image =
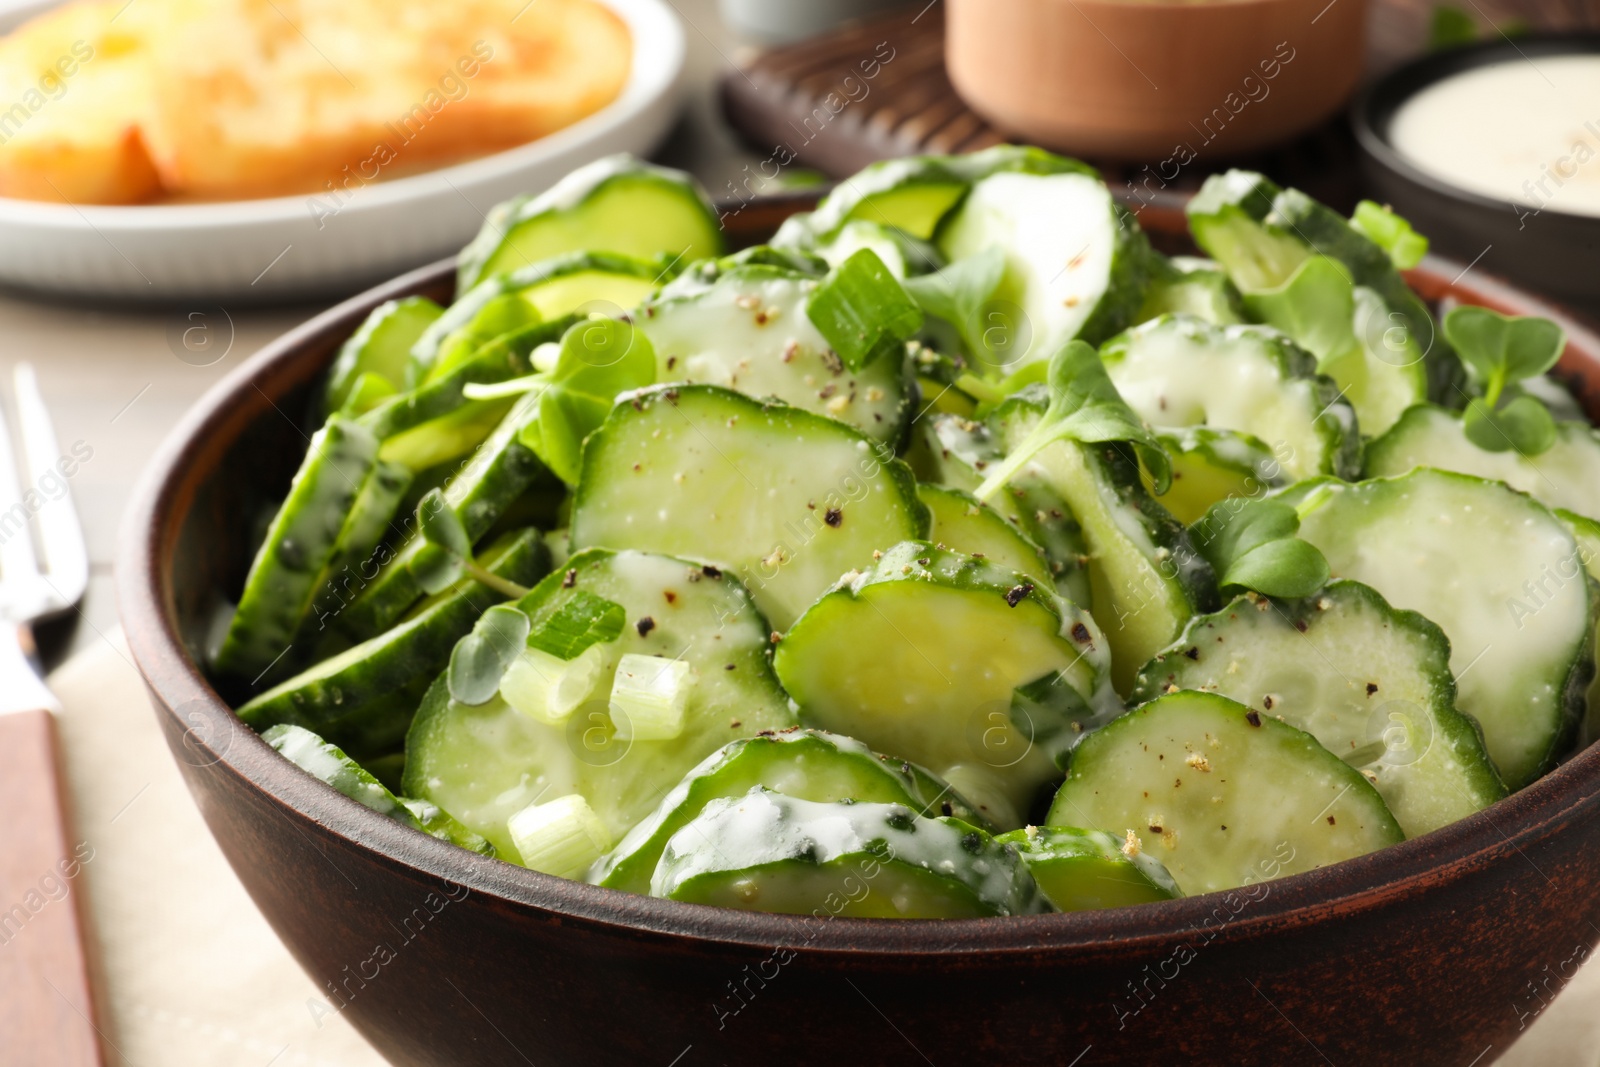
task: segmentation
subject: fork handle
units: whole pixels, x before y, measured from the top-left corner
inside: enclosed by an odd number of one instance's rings
[[[101,1067],[103,1062],[95,1024],[80,911],[81,865],[93,855],[87,844],[74,848],[68,837],[60,778],[55,718],[48,710],[0,714],[0,812],[6,813],[6,842],[0,850],[0,1062],[38,1067]]]

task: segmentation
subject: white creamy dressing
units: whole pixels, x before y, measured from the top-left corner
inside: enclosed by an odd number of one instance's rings
[[[1401,105],[1392,122],[1388,139],[1399,153],[1424,172],[1470,191],[1531,207],[1600,216],[1600,54],[1515,59],[1458,73],[1423,89]]]

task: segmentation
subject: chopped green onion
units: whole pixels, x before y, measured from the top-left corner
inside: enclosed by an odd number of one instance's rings
[[[621,605],[581,590],[575,590],[555,611],[546,616],[536,617],[527,644],[562,660],[570,660],[594,645],[614,642],[620,635],[627,619]]]
[[[569,661],[537,648],[527,647],[512,661],[500,679],[499,693],[515,710],[545,725],[558,726],[565,722],[577,708],[587,701],[598,687],[607,659],[602,645],[596,644]]]
[[[679,737],[683,730],[687,703],[695,681],[692,666],[683,660],[668,660],[643,654],[626,654],[619,662],[611,692],[610,709],[618,737],[627,740],[667,740]]]
[[[610,833],[584,797],[578,794],[570,794],[542,804],[536,802],[510,816],[507,822],[508,831],[527,868],[566,878],[579,878],[613,844]]]
[[[895,352],[923,326],[923,313],[876,253],[864,247],[851,255],[824,279],[808,299],[805,313],[849,370],[856,371],[878,358]]]
[[[492,400],[517,396],[548,386],[548,377],[543,374],[534,374],[494,383],[465,383],[462,388],[462,395],[469,400]]]

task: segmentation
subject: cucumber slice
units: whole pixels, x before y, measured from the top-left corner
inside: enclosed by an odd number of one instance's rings
[[[539,196],[514,198],[493,208],[476,238],[461,253],[458,262],[457,293],[465,293],[484,280],[560,254],[585,250],[611,252],[648,259],[658,256],[679,257],[685,263],[720,254],[724,241],[714,208],[700,185],[687,173],[651,165],[624,154],[606,157],[573,171]]]
[[[652,895],[696,903],[791,914],[825,914],[870,918],[954,918],[1037,913],[1049,907],[1013,847],[999,844],[986,833],[956,819],[921,817],[904,804],[820,803],[789,797],[757,786],[742,797],[717,799],[668,840],[651,885]]]
[[[1068,774],[1049,813],[1051,825],[1083,825],[1126,834],[1129,852],[1150,854],[1163,863],[1186,895],[1229,889],[1338,862],[1399,842],[1405,837],[1373,785],[1302,731],[1216,694],[1180,690],[1138,707],[1084,740],[1073,753]]]
[[[1168,492],[1160,497],[1161,504],[1186,526],[1196,523],[1214,503],[1229,498],[1251,498],[1290,482],[1271,446],[1251,435],[1206,427],[1193,427],[1158,435],[1171,460],[1172,481]],[[1148,490],[1154,488],[1147,473],[1142,481]]]
[[[380,459],[363,484],[341,529],[333,555],[319,576],[311,605],[297,643],[309,648],[316,642],[312,631],[319,633],[326,628],[327,620],[341,609],[345,602],[342,592],[364,572],[370,573],[377,567],[380,546],[401,525],[394,520],[413,480],[410,468]],[[303,643],[299,638],[308,636],[312,639]]]
[[[484,344],[466,361],[422,386],[401,394],[362,415],[358,421],[384,442],[382,457],[408,465],[417,473],[459,457],[481,442],[507,408],[505,401],[468,401],[462,392],[468,383],[491,384],[532,373],[531,352],[544,343],[558,342],[575,320],[569,318],[535,325]],[[463,431],[468,428],[478,436],[474,439]]]
[[[875,163],[843,181],[818,205],[810,220],[809,229],[820,238],[828,238],[853,218],[896,228],[924,241],[932,237],[943,219],[967,192],[968,181],[951,170],[947,157],[909,157]]]
[[[1028,826],[996,837],[996,843],[1014,845],[1039,888],[1056,910],[1065,912],[1127,906],[1177,898],[1183,895],[1169,872],[1149,854],[1124,852],[1124,841],[1104,831],[1069,828]]]
[[[1119,692],[1127,692],[1139,667],[1175,639],[1193,615],[1214,608],[1217,596],[1212,570],[1193,547],[1183,526],[1143,487],[1137,461],[1115,446],[1061,441],[1040,452],[1024,469],[1024,477],[1036,477],[1060,497],[1081,525],[1086,544],[1094,613],[1110,644],[1113,680]],[[991,416],[998,440],[1008,448],[1024,440],[1046,406],[1037,387],[1007,400]]]
[[[985,821],[946,784],[916,765],[880,756],[853,738],[816,731],[793,729],[732,742],[691,770],[664,798],[651,815],[631,829],[625,838],[591,870],[590,880],[598,884],[641,894],[649,892],[651,878],[668,840],[716,798],[738,798],[758,786],[812,802],[862,802],[902,804],[919,814],[953,816],[979,826]]]
[[[263,734],[263,740],[301,769],[346,796],[402,824],[476,852],[492,856],[495,850],[484,838],[468,830],[432,804],[397,796],[372,774],[338,748],[310,731],[294,725],[283,724],[272,727]]]
[[[1240,293],[1220,266],[1212,261],[1183,257],[1168,259],[1152,252],[1155,258],[1143,304],[1134,319],[1134,325],[1168,314],[1185,314],[1219,326],[1245,323]]]
[[[1350,225],[1347,219],[1298,190],[1279,187],[1259,173],[1235,170],[1209,177],[1185,208],[1195,242],[1226,269],[1236,284],[1245,294],[1282,286],[1306,259],[1319,254],[1340,261],[1356,283],[1377,293],[1389,313],[1398,315],[1398,333],[1391,333],[1387,323],[1370,336],[1389,334],[1390,341],[1426,354],[1425,366],[1434,397],[1448,395],[1462,374],[1460,364],[1449,351],[1426,306],[1407,285],[1386,251]]]
[[[1569,511],[1557,511],[1557,516],[1566,523],[1578,546],[1580,557],[1591,580],[1600,583],[1600,523]],[[1586,710],[1578,742],[1579,747],[1585,747],[1600,737],[1600,673],[1596,674],[1586,693]],[[1600,625],[1596,625],[1596,648],[1597,664],[1600,664]],[[1596,614],[1600,616],[1600,595],[1595,598]]]
[[[1097,343],[1123,329],[1135,316],[1143,300],[1150,259],[1150,247],[1132,216],[1115,201],[1106,185],[1090,173],[1037,174],[1000,172],[978,181],[955,214],[941,227],[937,244],[951,262],[997,247],[1006,254],[1006,272],[994,298],[1018,306],[1031,334],[1030,342],[1004,370],[1010,373],[1029,362],[1046,360],[1073,337]]]
[[[928,508],[932,522],[929,539],[942,546],[987,561],[1035,580],[1043,590],[1055,587],[1054,574],[1043,552],[997,511],[963,491],[941,486],[920,483],[917,489],[919,499]]]
[[[538,395],[530,394],[517,400],[495,429],[442,486],[445,500],[456,512],[473,542],[484,536],[502,515],[546,470],[535,455],[516,439],[521,428],[538,410]],[[393,626],[424,593],[410,566],[420,553],[440,551],[412,533],[398,550],[382,550],[359,567],[354,587],[341,586],[354,594],[348,605],[337,611],[329,644],[324,645],[323,654],[372,638]],[[405,523],[408,533],[414,529],[414,514]]]
[[[896,228],[864,219],[852,219],[844,224],[838,231],[810,249],[827,262],[830,267],[836,267],[862,248],[872,249],[897,279],[938,271],[945,263],[932,243],[914,238]]]
[[[1503,485],[1474,477],[1424,468],[1402,476],[1349,484],[1321,480],[1289,488],[1282,498],[1303,510],[1299,535],[1323,551],[1334,575],[1371,585],[1396,607],[1419,611],[1447,633],[1458,687],[1457,707],[1479,721],[1489,753],[1509,789],[1518,790],[1549,768],[1571,738],[1592,673],[1591,597],[1578,548],[1566,525],[1536,501]]]
[[[1564,509],[1586,516],[1600,516],[1600,434],[1584,423],[1558,422],[1555,445],[1537,456],[1527,457],[1514,450],[1493,453],[1480,448],[1467,438],[1459,414],[1429,405],[1411,408],[1386,434],[1368,444],[1365,455],[1365,474],[1371,478],[1402,474],[1420,466],[1456,471],[1506,483],[1552,508]]]
[[[1265,442],[1278,455],[1291,478],[1306,478],[1323,472],[1353,478],[1359,469],[1360,441],[1354,413],[1331,380],[1316,374],[1312,357],[1276,331],[1256,326],[1217,327],[1190,317],[1168,316],[1140,325],[1107,342],[1101,351],[1108,373],[1125,400],[1142,419],[1157,429],[1205,426],[1249,434]]]
[[[1296,602],[1242,596],[1216,613],[1193,620],[1179,642],[1141,670],[1132,700],[1151,700],[1173,688],[1219,693],[1313,735],[1324,747],[1367,775],[1408,837],[1424,834],[1468,815],[1507,795],[1489,758],[1475,722],[1456,710],[1449,641],[1435,624],[1415,612],[1395,610],[1373,588],[1348,580],[1333,582],[1319,594]]]
[[[492,276],[465,293],[421,334],[409,352],[408,381],[419,384],[449,372],[458,362],[474,355],[483,342],[543,321],[556,320],[596,304],[601,314],[616,314],[632,309],[670,275],[672,266],[615,253],[584,251],[563,254]]]
[[[435,301],[420,297],[409,298],[387,301],[375,309],[341,348],[330,369],[324,395],[324,408],[330,412],[339,411],[346,403],[358,379],[367,374],[375,375],[398,391],[405,385],[409,351],[429,325],[445,312]]]
[[[647,815],[690,770],[731,740],[795,725],[794,715],[771,670],[770,630],[743,587],[729,574],[681,559],[644,553],[589,550],[573,557],[518,604],[537,618],[555,611],[580,591],[623,606],[627,620],[619,639],[601,646],[605,659],[595,697],[574,711],[562,726],[549,726],[519,712],[499,697],[476,707],[452,701],[443,677],[429,691],[407,738],[406,791],[436,804],[495,844],[503,859],[521,862],[505,821],[531,804],[579,793],[616,841]],[[695,678],[681,734],[669,740],[619,740],[606,697],[618,660],[631,653],[688,663]]]
[[[774,662],[778,676],[808,722],[825,729],[851,732],[873,748],[914,760],[949,780],[1003,829],[1019,825],[1039,789],[1059,777],[1058,762],[1082,734],[1119,713],[1121,706],[1107,684],[1108,649],[1091,617],[1014,571],[921,541],[906,541],[885,551],[869,569],[848,575],[804,614],[779,644]],[[1021,701],[1013,693],[1020,688],[1029,689]]]
[[[911,389],[901,360],[881,358],[851,373],[807,317],[806,304],[818,281],[809,275],[768,266],[749,265],[721,271],[709,285],[695,277],[691,295],[683,296],[673,286],[642,307],[637,322],[656,350],[658,381],[699,383],[721,386],[756,397],[770,396],[805,410],[839,419],[877,440],[891,443],[900,440],[911,413]]]
[[[322,576],[335,555],[346,522],[378,460],[378,440],[370,431],[337,415],[312,436],[307,454],[253,561],[236,610],[211,664],[218,673],[252,683],[290,650],[307,619]]]
[[[347,721],[368,738],[375,724],[368,711],[395,690],[432,680],[448,663],[452,650],[486,608],[507,598],[472,579],[465,579],[450,589],[426,600],[404,620],[379,635],[329,658],[252,699],[236,711],[242,720],[258,730],[283,722],[311,728],[334,742],[360,748],[355,735],[341,731]],[[549,571],[549,556],[537,531],[529,530],[506,536],[482,553],[478,562],[490,572],[520,585],[531,585]],[[402,711],[394,734],[402,737],[415,703]]]
[[[715,385],[662,386],[632,394],[585,443],[581,478],[572,510],[571,539],[575,547],[604,546],[683,555],[733,569],[749,587],[758,607],[777,630],[785,629],[845,571],[896,541],[926,536],[929,519],[909,470],[866,437],[840,422],[782,404],[765,404]]]
[[[995,499],[992,506],[1018,529],[1025,539],[1039,546],[1046,556],[1057,592],[1084,610],[1093,610],[1087,542],[1082,529],[1064,500],[1034,472],[1024,472],[1009,481],[1006,492]],[[974,490],[983,480],[985,467],[1005,457],[1002,448],[988,426],[959,415],[936,415],[923,422],[925,429],[919,440],[924,446],[925,475],[931,480],[960,491]]]

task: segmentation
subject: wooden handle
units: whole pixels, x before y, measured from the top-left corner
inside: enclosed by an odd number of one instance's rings
[[[69,839],[59,778],[54,717],[46,710],[0,715],[0,953],[0,1063],[46,1067],[101,1067],[103,1061],[95,1025],[79,906],[82,864],[93,852]]]

